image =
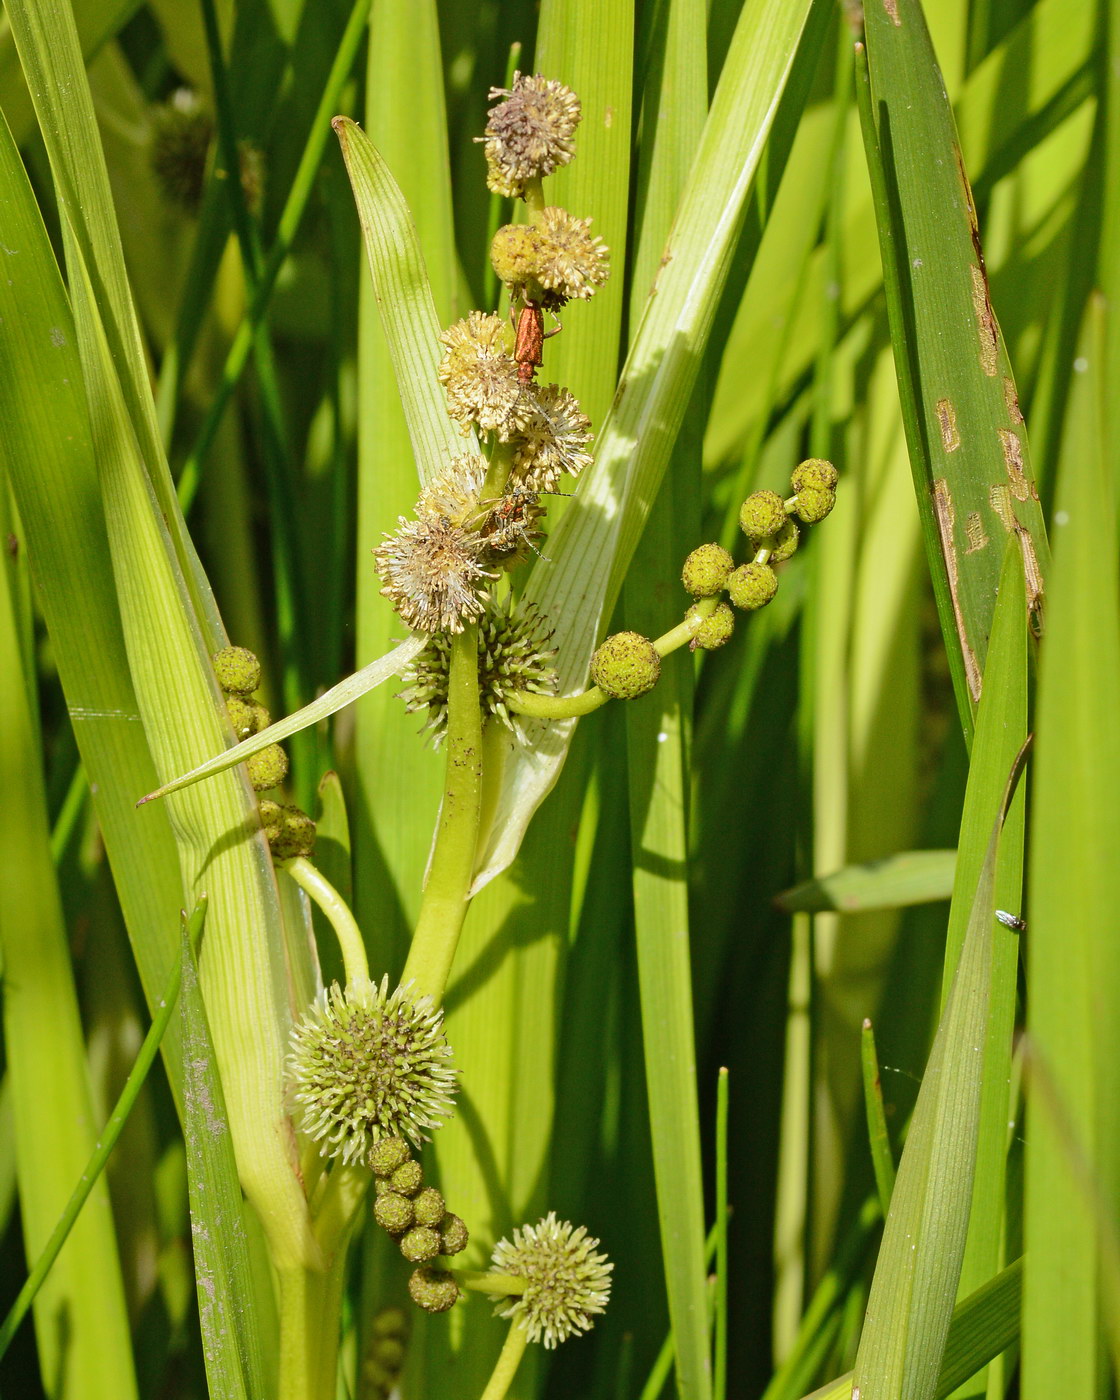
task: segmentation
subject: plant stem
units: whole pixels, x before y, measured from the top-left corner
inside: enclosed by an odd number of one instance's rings
[[[542,181],[540,177],[527,179],[524,183],[524,197],[526,205],[527,222],[531,222],[537,218],[546,206],[544,197]]]
[[[279,1351],[278,1400],[335,1400],[342,1285],[345,1273],[346,1245],[344,1241],[325,1272],[295,1267],[277,1271],[279,1311]]]
[[[528,1335],[516,1318],[511,1324],[504,1345],[489,1381],[480,1400],[503,1400],[516,1373],[528,1341]]]
[[[526,1291],[527,1281],[523,1277],[490,1272],[450,1269],[460,1287],[465,1290],[485,1293],[492,1296],[518,1296]]]
[[[441,1002],[469,901],[481,809],[482,728],[479,695],[477,622],[472,622],[451,639],[448,705],[447,755],[444,791],[433,857],[414,936],[401,983],[413,982],[416,996],[430,995],[437,1006]]]
[[[331,924],[338,939],[348,982],[369,980],[368,962],[361,932],[351,911],[338,892],[306,857],[298,856],[283,862],[281,866],[318,906]]]

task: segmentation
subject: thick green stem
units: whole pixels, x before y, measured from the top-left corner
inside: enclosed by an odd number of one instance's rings
[[[338,892],[306,857],[299,856],[283,862],[282,867],[319,907],[330,923],[338,939],[348,982],[369,981],[369,971],[365,948],[361,933],[352,913]]]
[[[481,1400],[503,1400],[513,1380],[527,1345],[528,1334],[516,1318],[511,1324],[507,1338]]]
[[[321,1272],[298,1268],[278,1270],[279,1352],[278,1400],[334,1400],[336,1393],[341,1297],[345,1271],[346,1248],[344,1243],[337,1252],[328,1270]]]
[[[526,205],[527,222],[532,223],[541,213],[546,206],[541,177],[527,179],[524,183],[524,197]]]
[[[477,623],[471,622],[451,641],[448,704],[447,755],[444,794],[430,870],[402,983],[412,982],[417,996],[430,995],[436,1005],[441,1001],[468,906],[480,817],[482,780],[482,728],[479,696]]]

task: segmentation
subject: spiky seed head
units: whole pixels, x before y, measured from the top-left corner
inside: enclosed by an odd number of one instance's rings
[[[467,317],[453,324],[439,336],[446,350],[436,373],[447,394],[449,415],[460,423],[465,435],[475,423],[486,431],[496,431],[503,442],[517,432],[528,411],[521,403],[521,383],[518,376],[518,365],[512,354],[513,338],[509,324],[500,317],[473,310]]]
[[[551,492],[562,474],[577,476],[593,459],[587,448],[592,441],[591,422],[569,390],[555,385],[548,385],[522,394],[530,409],[515,441],[514,470],[518,484],[538,492]]]
[[[721,601],[709,616],[702,621],[690,644],[690,649],[714,650],[726,644],[731,638],[734,628],[734,615],[729,605]],[[698,605],[694,605],[688,610],[687,617],[691,618],[697,615]]]
[[[180,87],[169,101],[154,110],[150,165],[160,191],[168,202],[192,214],[198,211],[204,190],[208,155],[214,132],[214,121],[210,112],[204,109],[196,93]]]
[[[736,607],[746,610],[755,610],[769,603],[777,592],[777,577],[769,565],[752,561],[737,568],[731,575],[728,582],[728,590],[731,601]]]
[[[610,1297],[612,1265],[605,1254],[594,1253],[599,1240],[588,1238],[585,1227],[573,1228],[569,1222],[558,1222],[552,1211],[535,1226],[526,1225],[514,1230],[512,1242],[500,1239],[492,1254],[492,1268],[497,1273],[523,1278],[528,1286],[520,1295],[496,1298],[496,1315],[517,1320],[533,1342],[542,1340],[547,1348],[553,1348],[572,1334],[586,1332],[593,1326],[593,1316],[603,1312]]]
[[[316,836],[316,823],[296,805],[281,807],[278,819],[266,829],[273,858],[279,862],[301,856],[309,856],[314,848]]]
[[[836,500],[835,490],[805,486],[797,494],[794,509],[798,517],[806,524],[820,523],[832,510]]]
[[[423,1171],[420,1162],[410,1159],[397,1167],[388,1179],[393,1190],[401,1194],[411,1197],[419,1192],[423,1184]]]
[[[536,279],[544,290],[542,302],[546,309],[557,310],[571,299],[589,299],[609,276],[609,251],[603,244],[601,238],[590,234],[591,218],[577,219],[560,206],[550,206],[543,209],[534,222],[538,233]]]
[[[485,589],[496,575],[487,567],[488,546],[479,528],[478,494],[486,471],[483,459],[469,455],[453,461],[426,486],[417,503],[417,520],[400,519],[400,528],[373,551],[382,584],[381,595],[388,597],[405,623],[413,629],[431,632],[462,632],[464,623],[483,611]]]
[[[511,224],[499,228],[491,243],[490,257],[496,276],[507,288],[513,298],[538,301],[543,290],[537,281],[539,233],[532,225]]]
[[[459,1216],[449,1212],[445,1215],[439,1227],[440,1233],[440,1254],[446,1256],[451,1256],[464,1250],[469,1242],[469,1233],[465,1224]]]
[[[490,190],[507,197],[523,197],[526,181],[543,177],[569,162],[575,153],[573,136],[581,115],[579,100],[571,90],[561,83],[538,75],[529,76],[516,72],[511,89],[492,88],[489,97],[506,99],[491,109],[483,140],[488,170],[487,183]]]
[[[824,459],[806,459],[796,467],[791,475],[791,486],[793,493],[797,494],[807,487],[821,490],[834,490],[838,481],[838,472],[832,463]]]
[[[682,582],[686,590],[695,597],[713,597],[722,591],[734,566],[732,555],[718,543],[708,543],[700,546],[689,554],[682,569]]]
[[[415,1219],[418,1225],[435,1228],[440,1225],[444,1217],[446,1209],[443,1196],[436,1188],[426,1187],[417,1193],[413,1200]]]
[[[435,1229],[417,1225],[408,1230],[399,1240],[400,1250],[405,1259],[414,1264],[423,1264],[436,1257],[440,1252],[440,1235]]]
[[[798,547],[800,530],[796,522],[791,518],[787,518],[781,530],[769,540],[771,551],[770,563],[781,562],[791,557]]]
[[[558,681],[554,663],[556,651],[548,646],[552,634],[546,622],[533,605],[488,599],[478,625],[480,698],[485,714],[494,716],[520,739],[519,717],[508,710],[508,697],[517,690],[549,695],[556,692]],[[438,746],[445,734],[451,651],[447,639],[436,633],[404,674],[406,688],[399,693],[409,713],[427,707],[428,719],[425,728]]]
[[[377,1224],[391,1235],[396,1236],[402,1235],[414,1225],[413,1203],[408,1197],[390,1190],[376,1197],[374,1205],[374,1216]]]
[[[383,1178],[391,1177],[396,1170],[411,1158],[411,1148],[402,1136],[389,1136],[378,1140],[371,1147],[368,1162],[371,1171],[377,1176]]]
[[[344,990],[336,983],[319,995],[292,1031],[289,1072],[304,1131],[320,1145],[322,1156],[340,1156],[347,1164],[367,1159],[374,1144],[386,1137],[404,1137],[417,1146],[451,1114],[457,1079],[443,1028],[442,1012],[433,1008],[430,996],[414,998],[408,985],[389,993],[387,975],[380,983],[366,979],[351,980]]]
[[[593,654],[590,671],[592,682],[614,699],[628,699],[637,697],[652,689],[660,675],[661,659],[650,639],[632,631],[626,631],[608,637]]]
[[[787,517],[783,500],[775,491],[763,490],[750,494],[742,504],[739,515],[739,523],[744,533],[752,540],[760,539],[777,534],[785,523]]]
[[[261,679],[261,665],[256,656],[248,649],[238,646],[229,646],[219,650],[213,657],[214,670],[220,688],[228,694],[247,695],[259,687]]]
[[[420,1267],[411,1274],[408,1283],[409,1295],[418,1306],[431,1313],[447,1312],[459,1298],[459,1288],[454,1278],[448,1271],[429,1267]]]
[[[258,792],[268,791],[280,785],[287,775],[289,766],[287,755],[280,745],[274,743],[249,756],[246,762],[249,778],[254,790]]]

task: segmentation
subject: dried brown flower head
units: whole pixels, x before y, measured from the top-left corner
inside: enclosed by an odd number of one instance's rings
[[[573,137],[581,115],[580,103],[575,94],[562,83],[537,75],[527,76],[517,72],[511,89],[492,88],[489,97],[506,99],[491,109],[483,140],[488,170],[487,184],[492,191],[508,197],[522,197],[527,180],[544,177],[572,160],[575,151]]]

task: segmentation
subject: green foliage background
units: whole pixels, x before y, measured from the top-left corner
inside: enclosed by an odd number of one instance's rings
[[[210,895],[201,963],[113,1157],[0,1367],[0,1392],[65,1397],[274,1394],[286,1287],[312,1267],[314,1227],[283,1131],[286,1030],[309,994],[308,911],[270,864],[239,769],[136,811],[134,801],[232,742],[207,658],[228,637],[261,655],[271,713],[291,714],[404,637],[369,558],[458,433],[441,415],[434,327],[500,302],[486,255],[492,229],[514,215],[487,195],[480,145],[490,90],[518,68],[567,82],[584,103],[575,162],[546,183],[547,198],[593,220],[612,252],[612,281],[547,344],[543,378],[570,386],[597,428],[597,458],[570,502],[550,501],[550,538],[518,582],[555,624],[566,691],[581,688],[594,642],[622,626],[656,636],[680,621],[682,557],[706,539],[743,552],[738,504],[812,455],[839,466],[838,507],[783,568],[778,596],[716,653],[674,652],[651,696],[585,718],[542,767],[511,757],[444,1005],[463,1083],[456,1117],[427,1152],[426,1168],[473,1231],[466,1267],[484,1268],[494,1240],[549,1210],[588,1227],[615,1261],[613,1301],[590,1337],[526,1358],[511,1394],[596,1397],[841,1395],[906,1396],[1108,1397],[1120,1351],[1117,871],[1120,717],[1115,454],[1120,412],[1120,12],[1114,0],[943,0],[870,0],[856,57],[857,8],[810,0],[543,0],[72,2],[10,0],[0,31],[0,530],[0,818],[4,1073],[0,1096],[0,1307],[8,1308],[79,1178],[180,955],[179,911]],[[317,862],[354,906],[375,975],[400,976],[419,906],[444,775],[389,683],[289,740],[291,798],[321,818]],[[400,1388],[406,1396],[482,1395],[505,1330],[473,1294],[446,1317],[415,1316]],[[338,1395],[379,1395],[360,1364],[377,1310],[403,1302],[406,1272],[364,1216],[335,1272],[343,1330]],[[184,86],[217,121],[197,210],[171,201],[151,163],[160,110]],[[329,118],[359,120],[412,214],[364,244],[359,219],[401,217],[382,174],[352,190]],[[222,1182],[224,1221],[239,1208],[231,1159],[208,1159],[193,1106],[223,1093],[244,1196],[242,1235],[208,1217],[199,1181]],[[199,1310],[191,1258],[230,1308],[228,1329]],[[328,926],[313,927],[326,980],[342,973]],[[237,1245],[211,1259],[197,1241],[206,1227]],[[232,166],[259,166],[259,190],[246,199]],[[1017,789],[1007,781],[1029,729],[1035,741]]]

